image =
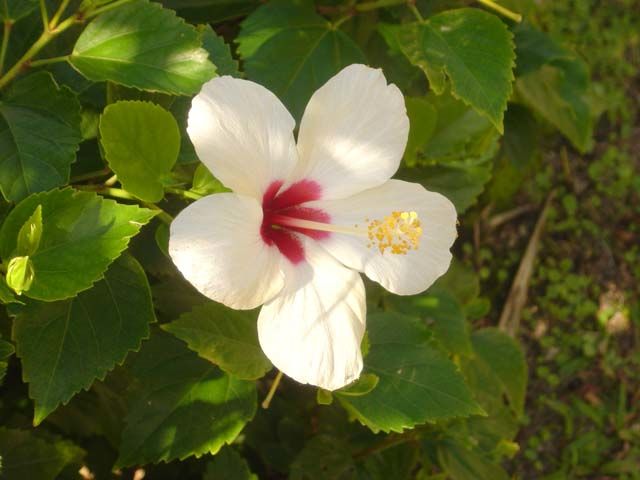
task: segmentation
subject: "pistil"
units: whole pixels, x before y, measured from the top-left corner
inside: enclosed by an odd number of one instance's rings
[[[294,228],[359,236],[368,239],[367,248],[376,247],[382,255],[387,251],[392,254],[405,255],[411,250],[418,250],[423,230],[417,212],[393,211],[382,219],[364,219],[363,227],[358,224],[351,226],[345,226],[291,217],[279,214],[273,215],[270,219],[272,228]]]

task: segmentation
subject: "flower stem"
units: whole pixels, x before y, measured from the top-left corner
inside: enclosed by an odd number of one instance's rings
[[[109,174],[112,171],[106,167],[105,168],[97,171],[90,172],[72,177],[70,183],[76,183],[97,178],[103,177]]]
[[[75,15],[68,18],[52,29],[43,31],[40,36],[27,51],[0,79],[0,90],[4,87],[16,77],[26,66],[30,65],[32,58],[38,54],[51,40],[66,30],[79,21]]]
[[[4,64],[9,43],[12,27],[12,22],[8,20],[4,22],[4,27],[2,40],[2,44],[0,48],[0,75],[4,68]]]
[[[47,30],[49,27],[49,20],[48,13],[46,5],[46,0],[40,0],[40,9],[42,20],[44,30]]]
[[[352,18],[354,16],[353,12],[349,12],[336,20],[332,23],[332,27],[334,30],[338,29],[340,25],[341,25]]]
[[[62,16],[66,10],[71,0],[62,0],[62,1],[58,9],[53,16],[50,21],[48,25],[49,29],[54,30],[58,24]],[[45,27],[45,32],[47,29],[47,27]]]
[[[152,210],[158,211],[157,218],[167,225],[171,225],[174,218],[171,215],[155,204],[148,202],[140,202],[143,206]]]
[[[478,0],[478,2],[489,8],[514,21],[518,23],[522,21],[522,15],[514,12],[498,4],[492,0]]]
[[[166,192],[181,196],[186,199],[195,200],[199,200],[204,196],[189,190],[185,190],[173,187],[169,187],[165,188]]]
[[[414,2],[410,1],[406,4],[409,9],[413,14],[418,21],[419,22],[424,22],[424,19],[416,6]]]
[[[268,409],[276,391],[279,385],[283,375],[284,374],[279,370],[273,382],[267,395],[261,405],[263,409]]]

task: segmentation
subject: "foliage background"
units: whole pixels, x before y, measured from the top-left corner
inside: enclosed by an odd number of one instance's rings
[[[252,0],[68,1],[2,0],[3,33],[0,120],[1,259],[2,263],[0,338],[0,478],[205,478],[360,478],[373,479],[640,478],[639,343],[640,218],[639,140],[640,3],[636,0],[504,1],[500,4],[525,17],[520,24],[477,1],[261,2]],[[272,88],[298,119],[311,93],[343,66],[357,61],[377,66],[404,92],[413,129],[399,176],[449,195],[460,213],[460,234],[451,271],[423,296],[397,298],[368,283],[368,336],[364,345],[366,373],[358,384],[331,395],[284,379],[267,410],[260,407],[276,375],[256,344],[255,313],[237,313],[205,300],[182,279],[166,256],[167,222],[191,200],[224,189],[198,162],[183,128],[191,96],[215,73],[246,77]],[[43,35],[42,3],[54,28]],[[228,337],[242,342],[242,349],[229,348]]]

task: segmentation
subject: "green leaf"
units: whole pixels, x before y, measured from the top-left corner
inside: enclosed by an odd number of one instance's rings
[[[174,318],[178,317],[184,313],[190,312],[195,306],[202,305],[212,301],[200,293],[189,283],[180,276],[174,275],[159,283],[155,283],[152,288],[152,292],[154,299],[154,307],[167,318]]]
[[[208,52],[210,61],[216,66],[216,71],[218,75],[230,75],[236,77],[240,77],[239,66],[238,61],[233,58],[229,44],[225,43],[224,39],[216,34],[210,25],[199,25],[198,30],[202,43],[203,48]]]
[[[395,310],[424,319],[433,331],[434,338],[441,342],[449,352],[461,355],[471,355],[473,351],[464,313],[460,304],[451,294],[443,290],[430,292],[429,294],[405,298],[405,297],[390,296],[386,302]]]
[[[368,318],[368,328],[371,344],[370,351],[365,360],[365,373],[373,373],[379,377],[379,384],[369,394],[357,397],[348,397],[334,392],[351,415],[374,431],[394,431],[399,432],[423,423],[484,413],[473,399],[455,365],[441,352],[429,343],[427,330],[420,321],[403,315],[386,313],[373,315]]]
[[[256,323],[257,312],[238,311],[230,309],[218,303],[209,302],[201,306],[194,308],[191,312],[183,314],[178,320],[163,325],[162,328],[184,341],[188,346],[202,357],[216,364],[224,371],[241,379],[250,380],[261,378],[273,367],[262,351],[259,344]]]
[[[499,134],[490,121],[462,102],[456,99],[449,92],[438,96],[431,94],[424,99],[432,105],[436,112],[436,121],[431,135],[420,151],[420,164],[430,164],[434,163],[461,166],[472,165],[481,163],[492,157],[497,150]]]
[[[256,412],[257,403],[255,383],[238,379],[225,373],[187,348],[185,344],[170,335],[158,331],[153,333],[151,340],[146,343],[135,362],[133,369],[139,383],[130,391],[130,407],[122,437],[118,466],[124,466],[186,458],[192,455],[198,457],[206,453],[214,454],[224,445],[232,442]]]
[[[423,23],[408,24],[395,27],[395,34],[401,49],[410,61],[424,71],[434,92],[441,95],[446,89],[446,77],[450,79],[452,93],[490,119],[497,129],[502,133],[503,129],[503,114],[512,91],[513,71],[515,56],[511,33],[506,26],[498,17],[478,9],[463,8],[444,12],[433,16]]]
[[[527,363],[522,349],[514,339],[496,328],[486,328],[475,332],[472,336],[473,347],[479,359],[485,362],[493,371],[500,383],[504,392],[509,400],[512,407],[519,416],[523,414],[527,380]]]
[[[0,474],[0,478],[8,480],[13,479],[55,480],[67,465],[74,464],[79,465],[86,452],[69,442],[61,440],[54,437],[46,439],[39,437],[31,431],[4,428],[0,426],[0,457],[2,461],[2,470]]]
[[[103,381],[96,380],[89,390],[80,392],[67,404],[61,406],[48,416],[46,424],[51,425],[68,436],[77,437],[85,439],[98,436],[104,437],[111,447],[117,450],[127,411],[125,393],[132,379],[125,367],[117,367],[106,376]],[[115,458],[110,458],[109,470]]]
[[[555,61],[553,65],[544,65],[538,70],[519,78],[516,82],[516,92],[526,105],[555,127],[582,153],[589,151],[593,145],[593,123],[586,97],[589,80],[586,65],[578,60]]]
[[[31,260],[28,256],[19,256],[11,259],[7,267],[6,282],[11,289],[19,295],[30,289],[34,279],[34,269]]]
[[[420,459],[420,453],[419,446],[412,442],[406,442],[394,447],[386,448],[370,454],[365,457],[362,468],[367,474],[364,478],[371,480],[414,480],[418,479],[423,480],[428,480],[430,477],[424,477],[419,474],[416,475],[416,467]]]
[[[38,205],[33,213],[23,225],[18,234],[16,255],[33,255],[37,250],[41,241],[42,231],[42,209],[41,205]]]
[[[365,395],[371,392],[377,386],[379,382],[379,378],[377,375],[369,373],[364,373],[356,381],[349,385],[335,392],[338,394],[349,396],[360,396]]]
[[[169,249],[170,229],[169,225],[164,223],[160,223],[157,227],[154,235],[156,243],[161,252],[168,258],[170,258]]]
[[[14,348],[12,344],[0,339],[0,385],[1,385],[5,375],[8,364],[7,362],[9,357],[14,354]]]
[[[418,156],[420,152],[424,151],[425,147],[433,135],[436,126],[437,118],[437,112],[434,106],[424,98],[408,97],[405,100],[407,112],[410,122],[410,129],[404,156],[404,160],[406,164],[412,166],[418,163]]]
[[[215,67],[207,60],[207,53],[201,47],[198,32],[169,10],[146,0],[136,0],[123,6],[100,15],[86,27],[78,39],[69,61],[79,72],[92,81],[111,81],[144,90],[157,91],[181,95],[197,94],[203,83],[215,76]]]
[[[345,480],[355,478],[355,465],[349,450],[349,446],[337,438],[323,434],[312,438],[304,447],[292,464],[289,477],[290,480],[305,480],[326,479]]]
[[[509,209],[513,202],[513,198],[518,192],[522,184],[534,173],[535,161],[539,158],[540,148],[540,129],[538,123],[529,109],[522,105],[516,104],[510,104],[505,116],[505,133],[503,139],[501,152],[496,159],[493,177],[487,189],[487,197],[495,205],[497,210]]]
[[[461,261],[454,257],[446,273],[437,280],[428,292],[430,293],[443,290],[454,296],[457,301],[462,305],[466,305],[475,300],[480,294],[480,282],[478,277],[473,269]]]
[[[13,333],[17,354],[22,360],[24,380],[29,383],[29,394],[35,401],[34,424],[38,424],[62,403],[67,403],[80,389],[87,389],[96,378],[102,379],[109,370],[123,362],[129,351],[139,349],[142,339],[149,337],[149,324],[155,321],[150,289],[144,271],[134,258],[126,255],[116,261],[106,273],[104,279],[90,289],[69,300],[51,303],[31,302],[20,311],[14,322]]]
[[[518,431],[519,427],[518,417],[511,405],[505,403],[506,394],[503,385],[491,366],[484,361],[480,356],[460,358],[460,365],[466,381],[474,397],[487,413],[487,417],[476,417],[468,419],[463,423],[458,425],[460,431],[455,436],[468,446],[477,446],[480,451],[488,452],[494,450],[502,439],[513,439]]]
[[[207,167],[200,163],[196,168],[194,173],[191,191],[192,192],[202,196],[230,191],[230,190],[223,185],[218,179],[214,177]]]
[[[517,78],[540,69],[545,64],[552,63],[557,60],[575,58],[575,54],[573,54],[559,45],[547,34],[535,28],[529,23],[525,21],[520,23],[513,28],[514,36],[514,41],[516,46],[517,62],[515,74]]]
[[[476,200],[483,191],[485,186],[491,178],[493,164],[490,160],[474,165],[436,165],[401,169],[398,173],[398,178],[420,183],[429,190],[443,194],[454,203],[458,214],[464,213]]]
[[[573,53],[559,45],[545,33],[525,22],[514,28],[518,59],[516,91],[520,99],[530,108],[559,130],[580,151],[584,153],[592,147],[593,124],[589,104],[586,98],[590,80],[587,65]]]
[[[441,445],[438,449],[438,460],[444,471],[454,480],[509,480],[510,476],[498,465],[491,459],[472,451],[450,441]]]
[[[133,101],[121,101],[110,105],[105,109],[100,121],[101,144],[110,167],[117,175],[124,189],[141,199],[150,202],[159,202],[164,196],[164,184],[177,160],[180,147],[180,132],[176,121],[170,112],[152,103]]]
[[[160,0],[165,7],[178,11],[180,16],[190,21],[197,22],[205,22],[215,24],[245,16],[260,5],[260,0]]]
[[[38,0],[3,0],[0,4],[0,18],[5,24],[8,22],[14,23],[18,20],[30,14],[38,5]]]
[[[9,214],[0,230],[0,258],[9,259],[16,249],[19,230],[38,205],[42,205],[43,233],[38,251],[30,257],[34,270],[34,280],[27,296],[39,300],[52,301],[65,299],[91,287],[93,283],[101,278],[111,262],[125,249],[130,239],[155,215],[153,211],[104,199],[94,193],[82,192],[67,188],[33,195],[19,203]]]
[[[423,184],[426,188],[443,194],[454,203],[459,213],[462,213],[473,204],[484,189],[485,184],[491,179],[492,160],[498,150],[498,132],[490,121],[447,92],[437,96],[433,94],[419,99],[420,105],[430,104],[434,108],[436,115],[435,126],[430,129],[429,135],[424,137],[421,145],[414,144],[414,152],[405,156],[405,164],[413,168],[403,168],[397,173],[400,178]]]
[[[334,28],[329,21],[316,14],[313,3],[306,1],[301,2],[273,1],[259,8],[247,17],[236,40],[239,46],[238,51],[244,61],[245,72],[248,78],[262,84],[277,95],[284,103],[295,118],[299,120],[312,93],[343,68],[353,63],[366,63],[364,55],[358,46],[343,32]]]
[[[75,95],[66,87],[59,88],[50,73],[40,72],[19,80],[14,83],[0,102],[0,189],[7,200],[18,201],[32,193],[47,190],[68,183],[70,167],[82,138],[80,127],[80,105]]]
[[[222,479],[229,480],[258,480],[257,476],[251,472],[244,458],[241,457],[233,447],[225,447],[215,455],[212,461],[207,464],[207,468],[202,480],[218,480]]]
[[[10,289],[6,282],[6,278],[0,275],[0,303],[5,304],[9,304],[14,303],[21,304],[22,302],[17,299],[13,290]]]

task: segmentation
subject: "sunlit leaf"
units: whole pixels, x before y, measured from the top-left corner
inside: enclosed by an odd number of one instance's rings
[[[177,123],[171,113],[159,106],[148,102],[121,101],[107,106],[101,118],[100,125],[101,142],[109,165],[116,174],[124,189],[141,199],[150,202],[159,202],[164,196],[164,186],[177,159],[180,148],[180,134]]]
[[[215,75],[215,67],[209,62],[207,52],[201,48],[198,32],[171,11],[147,0],[136,0],[100,15],[87,26],[78,39],[70,59],[71,64],[81,73],[92,81],[110,81],[141,89],[183,95],[190,95],[198,92],[203,84]]]
[[[439,95],[446,90],[446,77],[450,81],[452,93],[484,115],[486,115],[501,133],[503,129],[503,115],[512,90],[514,60],[515,56],[512,36],[506,25],[496,16],[478,9],[464,8],[442,12],[429,18],[424,22],[392,27],[401,49],[413,64],[423,69],[428,78],[431,89]]]
[[[214,302],[209,302],[183,315],[178,319],[161,327],[187,343],[189,347],[202,357],[216,364],[225,371],[239,378],[250,380],[262,377],[273,367],[262,351],[259,344],[256,323],[256,312],[250,312],[233,310]]]
[[[94,193],[81,192],[68,188],[33,195],[19,203],[9,214],[0,230],[0,257],[5,261],[12,258],[16,249],[19,230],[38,205],[42,205],[42,236],[38,250],[30,258],[34,271],[34,280],[26,295],[35,299],[47,301],[62,300],[89,288],[95,281],[100,279],[109,265],[126,247],[130,238],[138,233],[141,227],[155,215],[153,211],[104,199]]]
[[[218,75],[230,75],[236,77],[240,77],[239,66],[238,61],[233,58],[229,44],[225,43],[224,39],[216,34],[210,25],[202,25],[198,27],[201,38],[203,48],[208,52],[210,61],[216,66],[216,71]]]

